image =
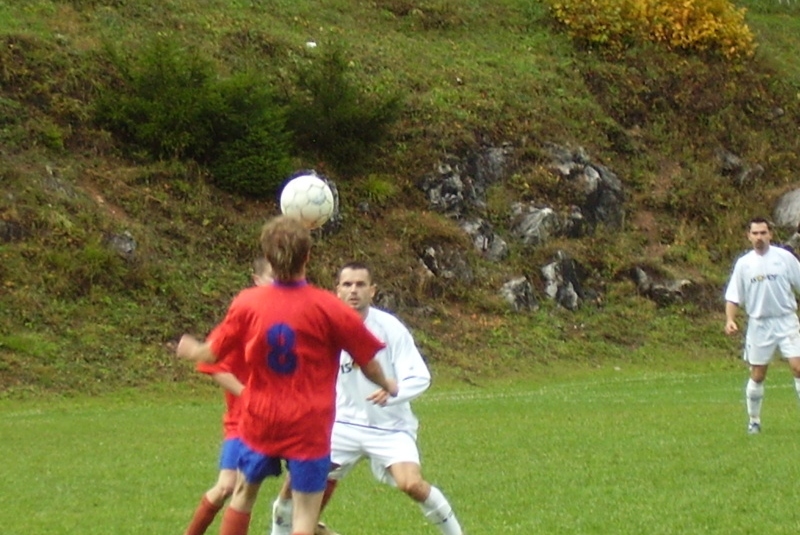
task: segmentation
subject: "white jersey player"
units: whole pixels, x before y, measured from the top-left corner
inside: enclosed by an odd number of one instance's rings
[[[336,288],[338,296],[363,316],[367,328],[387,346],[376,355],[387,376],[397,380],[398,392],[396,397],[391,397],[358,373],[351,357],[342,352],[337,386],[336,418],[333,428],[331,450],[332,469],[323,502],[324,507],[338,482],[363,458],[368,458],[373,475],[380,481],[397,487],[418,503],[425,517],[445,535],[462,535],[462,530],[448,501],[440,490],[422,478],[419,453],[416,441],[418,421],[411,409],[410,401],[422,394],[430,386],[430,373],[408,329],[395,316],[370,306],[376,290],[369,268],[363,263],[349,263],[341,269]],[[273,525],[271,535],[291,535],[291,499],[285,485],[273,506]],[[333,532],[321,524],[315,535]]]
[[[800,398],[800,323],[798,319],[796,293],[800,293],[800,263],[792,253],[780,247],[771,245],[772,226],[765,218],[754,218],[749,222],[747,236],[754,249],[739,258],[735,264],[725,295],[726,305],[726,334],[733,335],[739,331],[735,318],[739,308],[744,308],[748,316],[748,322],[745,340],[744,358],[750,366],[750,376],[745,389],[746,402],[749,419],[748,431],[751,435],[761,432],[761,407],[764,395],[764,383],[769,365],[777,348],[788,361],[793,374],[796,392]]]

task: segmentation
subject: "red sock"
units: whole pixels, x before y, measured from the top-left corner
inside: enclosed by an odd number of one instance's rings
[[[324,509],[331,498],[334,491],[339,480],[333,480],[329,479],[326,483],[326,487],[323,494],[321,505],[321,510]]]
[[[247,535],[248,531],[251,514],[249,513],[241,512],[229,506],[224,513],[220,533],[220,535]]]
[[[221,506],[215,505],[209,501],[204,494],[184,535],[203,535],[208,527],[213,521]]]

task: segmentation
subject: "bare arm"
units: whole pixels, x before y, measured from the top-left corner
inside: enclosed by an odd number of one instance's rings
[[[215,363],[217,359],[211,348],[209,343],[201,342],[192,336],[184,334],[181,338],[176,349],[176,355],[181,358],[196,362]]]
[[[725,310],[726,316],[725,333],[728,335],[732,335],[738,332],[738,326],[736,322],[736,316],[739,309],[738,304],[730,301],[726,301]]]
[[[390,379],[386,377],[380,364],[377,360],[372,359],[365,365],[361,367],[361,370],[368,379],[379,386],[390,396],[396,396],[398,392],[398,388],[397,383],[394,379]],[[372,394],[368,399],[378,402],[372,399],[376,394]]]
[[[212,374],[212,379],[226,390],[237,396],[240,396],[245,387],[232,373],[226,372],[219,373]]]

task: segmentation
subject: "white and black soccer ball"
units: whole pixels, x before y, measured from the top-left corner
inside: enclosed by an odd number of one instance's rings
[[[327,182],[316,174],[310,173],[300,175],[291,179],[284,187],[280,196],[280,206],[282,214],[298,219],[310,229],[317,229],[326,223],[334,213],[335,207],[334,196]]]

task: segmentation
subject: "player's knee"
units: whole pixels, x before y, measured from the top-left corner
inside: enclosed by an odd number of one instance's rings
[[[219,485],[218,489],[220,498],[224,501],[228,499],[233,494],[234,490],[234,483],[224,483]]]
[[[398,488],[403,492],[416,501],[421,502],[425,500],[429,492],[430,486],[426,481],[421,478],[411,478],[398,483]]]

